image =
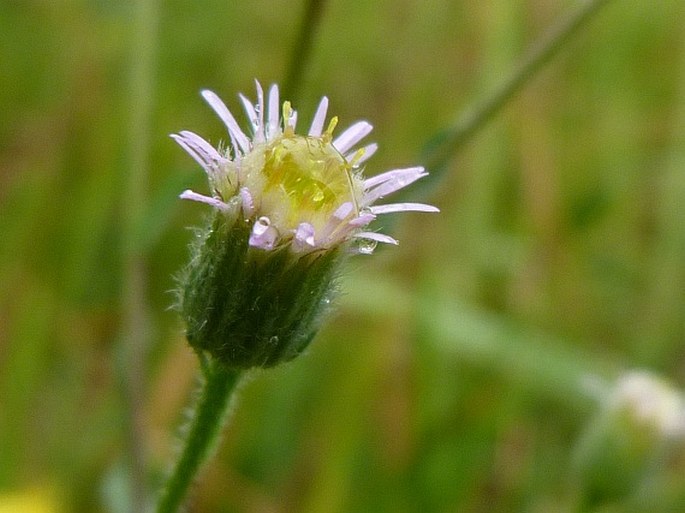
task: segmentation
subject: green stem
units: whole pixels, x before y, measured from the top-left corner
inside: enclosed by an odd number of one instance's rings
[[[282,87],[283,97],[289,99],[295,103],[297,102],[304,72],[308,64],[311,53],[313,40],[317,29],[322,17],[325,5],[325,0],[307,0],[304,11],[301,23],[295,43],[292,47],[292,51],[287,69],[287,73]]]
[[[490,94],[458,118],[456,122],[440,133],[429,142],[425,162],[428,169],[435,173],[444,169],[454,155],[491,119],[539,72],[576,33],[590,21],[600,8],[611,0],[585,0],[580,7],[563,19],[535,44],[524,57],[520,65]]]
[[[226,368],[220,362],[212,361],[207,364],[204,374],[205,379],[202,391],[196,407],[188,435],[185,441],[183,449],[163,492],[157,508],[157,513],[174,513],[178,511],[182,504],[189,488],[202,466],[212,455],[217,445],[221,433],[228,418],[230,400],[239,380],[240,372]]]
[[[146,207],[150,148],[152,111],[155,85],[155,63],[157,48],[157,0],[137,0],[133,10],[132,43],[130,50],[129,92],[130,104],[127,169],[122,198],[123,227],[122,231],[123,265],[122,320],[122,337],[121,358],[118,370],[122,377],[127,430],[127,450],[129,462],[130,490],[128,510],[132,513],[143,513],[147,502],[146,459],[145,440],[146,422],[143,401],[145,385],[145,363],[150,329],[150,321],[146,296],[147,284],[146,255],[141,245],[140,226]]]

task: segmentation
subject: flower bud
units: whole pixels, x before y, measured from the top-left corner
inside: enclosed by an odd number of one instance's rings
[[[287,101],[280,105],[278,86],[271,86],[267,99],[257,81],[257,101],[254,105],[241,94],[241,99],[251,126],[252,138],[244,133],[225,104],[212,91],[203,91],[202,95],[226,125],[231,144],[226,150],[216,149],[194,132],[184,131],[171,136],[205,169],[212,195],[204,195],[188,190],[181,194],[182,198],[210,205],[215,210],[209,226],[201,233],[181,283],[180,308],[187,326],[187,340],[197,351],[205,351],[228,366],[237,368],[270,367],[293,358],[305,349],[315,334],[321,318],[331,300],[338,268],[345,255],[357,253],[370,254],[377,243],[398,244],[393,237],[365,229],[377,216],[402,211],[437,212],[437,207],[418,203],[374,204],[377,200],[402,188],[427,175],[422,167],[396,169],[365,179],[359,167],[377,150],[374,143],[355,150],[356,145],[372,130],[371,124],[359,121],[334,138],[338,118],[333,117],[324,131],[328,100],[323,97],[306,136],[295,133],[297,114]]]
[[[685,405],[681,394],[653,375],[636,371],[624,374],[604,397],[601,409],[586,430],[575,450],[575,469],[587,500],[596,502],[615,500],[635,490],[651,471],[660,468],[669,444],[683,439],[685,432]]]

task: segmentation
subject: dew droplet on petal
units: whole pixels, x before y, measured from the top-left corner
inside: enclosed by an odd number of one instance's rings
[[[364,254],[368,255],[372,254],[375,249],[377,245],[376,241],[368,239],[360,239],[358,243],[357,249],[360,254]]]

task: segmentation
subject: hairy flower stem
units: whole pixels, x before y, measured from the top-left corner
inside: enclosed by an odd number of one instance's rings
[[[167,483],[157,507],[157,513],[176,513],[183,504],[189,488],[203,465],[212,455],[216,448],[222,431],[227,421],[230,408],[231,398],[238,382],[241,372],[229,369],[212,358],[203,365],[204,384],[195,409],[188,434],[179,458]]]

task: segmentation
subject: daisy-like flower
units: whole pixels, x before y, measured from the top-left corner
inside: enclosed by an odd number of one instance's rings
[[[181,194],[182,198],[206,203],[229,217],[240,217],[251,222],[250,246],[269,251],[288,245],[293,253],[305,253],[329,249],[356,238],[361,241],[355,248],[362,253],[371,253],[376,242],[398,244],[391,236],[364,229],[379,215],[407,211],[438,212],[434,206],[417,203],[398,203],[375,205],[376,201],[427,175],[423,167],[412,167],[392,170],[366,179],[361,175],[361,167],[377,150],[375,142],[357,149],[359,142],[371,132],[372,126],[365,121],[358,121],[338,135],[333,136],[338,120],[335,116],[326,124],[328,99],[323,96],[306,135],[296,133],[297,113],[287,101],[280,105],[278,85],[271,86],[266,99],[261,85],[257,82],[257,102],[253,105],[245,96],[240,95],[251,129],[249,136],[241,129],[232,113],[217,95],[207,89],[201,94],[225,124],[230,138],[230,148],[221,151],[193,132],[185,131],[171,136],[206,170],[211,188],[211,196],[188,190]]]
[[[355,123],[338,135],[333,135],[338,121],[335,116],[326,123],[328,98],[322,98],[306,135],[296,133],[297,113],[288,102],[280,103],[278,86],[272,85],[266,96],[260,84],[256,81],[257,99],[255,104],[239,95],[251,127],[249,135],[241,129],[233,114],[216,94],[205,89],[201,94],[226,125],[230,142],[227,148],[217,148],[195,133],[185,130],[171,136],[204,168],[209,180],[211,194],[205,195],[186,189],[180,197],[210,205],[214,212],[210,225],[198,239],[194,253],[183,277],[179,305],[187,325],[187,339],[196,350],[206,351],[230,367],[247,368],[255,366],[268,367],[293,358],[306,347],[315,334],[321,314],[330,302],[338,267],[343,256],[350,253],[371,253],[378,243],[398,244],[394,238],[369,229],[368,225],[380,215],[405,211],[438,212],[436,207],[419,203],[395,203],[376,205],[377,201],[427,175],[423,167],[396,169],[368,178],[362,177],[362,165],[376,152],[377,144],[358,145],[373,129],[365,120]]]

